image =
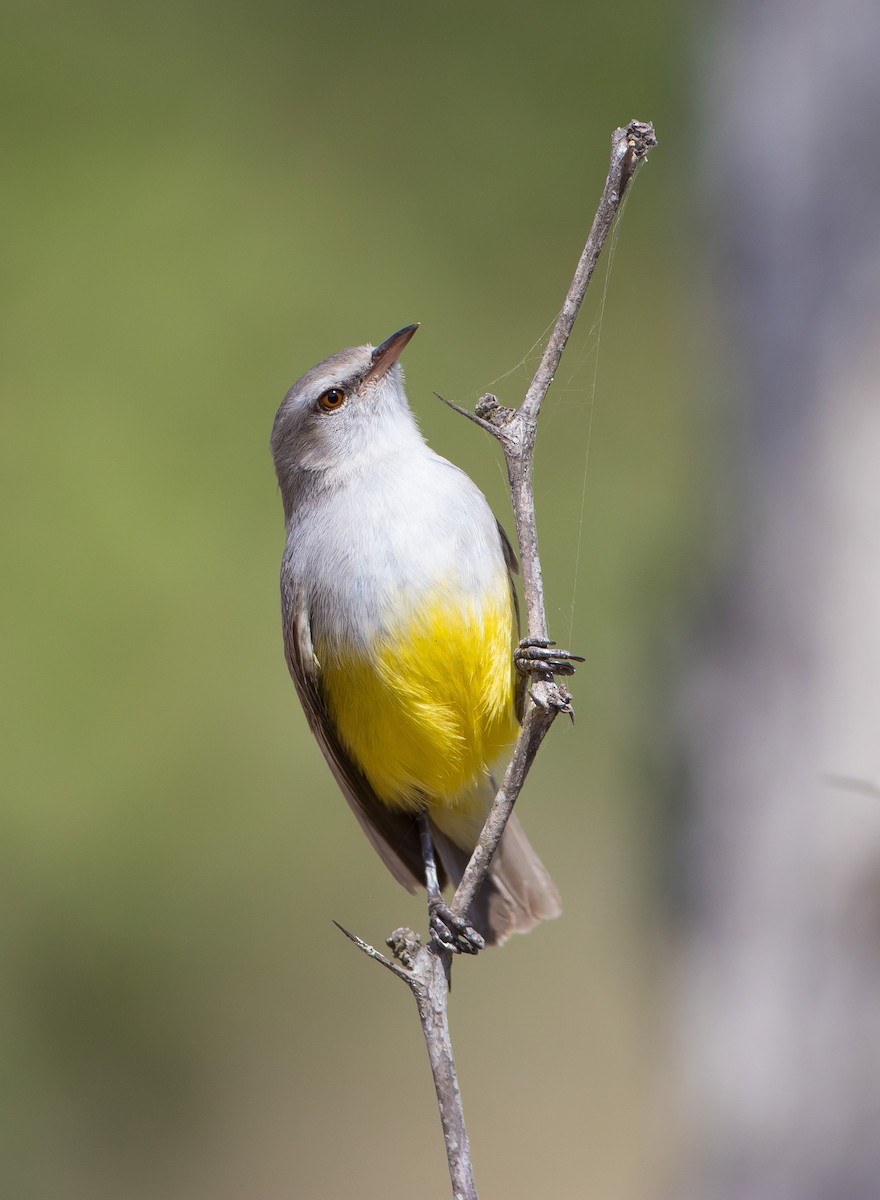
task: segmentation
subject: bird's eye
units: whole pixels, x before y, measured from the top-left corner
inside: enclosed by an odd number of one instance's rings
[[[346,394],[344,390],[340,388],[329,388],[319,398],[318,402],[321,408],[326,411],[334,411],[339,409],[344,403],[346,398]]]

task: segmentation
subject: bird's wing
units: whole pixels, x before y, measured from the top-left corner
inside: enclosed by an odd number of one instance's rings
[[[502,525],[496,520],[497,527],[508,574],[512,604],[516,623],[517,637],[521,637],[521,623],[519,601],[513,576],[519,573],[519,563],[511,542]],[[515,689],[514,702],[517,718],[521,724],[524,715],[528,681],[527,676],[523,673],[518,673],[515,682]]]
[[[496,518],[496,525],[501,543],[505,563],[507,567],[512,601],[516,622],[517,635],[521,634],[521,626],[519,602],[513,577],[519,573],[519,563],[515,551],[509,538],[500,522]]]
[[[390,808],[379,799],[366,777],[353,761],[338,738],[322,691],[319,665],[314,653],[307,603],[302,591],[293,594],[284,587],[282,594],[285,648],[288,666],[310,727],[345,797],[374,848],[396,879],[411,892],[424,885],[424,871],[418,826],[414,814]]]

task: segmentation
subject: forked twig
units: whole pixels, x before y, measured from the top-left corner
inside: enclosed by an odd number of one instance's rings
[[[548,635],[541,566],[539,561],[532,475],[538,417],[578,314],[595,267],[624,196],[638,168],[657,143],[652,124],[633,120],[612,135],[610,168],[596,215],[569,289],[531,385],[519,409],[504,408],[491,394],[483,397],[473,413],[445,400],[450,407],[477,423],[500,441],[506,462],[519,547],[529,638],[544,642]],[[448,980],[452,954],[433,943],[424,946],[411,930],[399,930],[387,940],[400,967],[355,936],[343,930],[360,948],[405,981],[415,997],[429,1055],[442,1122],[454,1200],[478,1200],[447,1020]],[[537,751],[559,712],[572,714],[571,697],[549,671],[537,670],[513,755],[471,858],[456,891],[451,907],[455,915],[464,919],[483,881]]]

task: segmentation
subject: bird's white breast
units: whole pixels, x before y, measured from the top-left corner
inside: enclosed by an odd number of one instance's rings
[[[373,463],[369,471],[360,471],[305,498],[291,519],[285,565],[295,585],[306,589],[313,638],[367,649],[400,625],[405,625],[422,602],[440,593],[477,611],[506,597],[509,585],[499,531],[489,505],[475,484],[463,473],[421,443],[417,451]]]

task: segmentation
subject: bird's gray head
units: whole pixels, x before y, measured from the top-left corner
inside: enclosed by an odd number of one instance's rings
[[[404,392],[402,370],[397,360],[419,326],[410,325],[397,332],[376,348],[368,344],[346,349],[324,360],[303,375],[288,392],[277,413],[272,431],[271,448],[286,509],[304,476],[339,472],[343,474],[366,467],[378,458],[396,452],[404,444],[422,440]]]

